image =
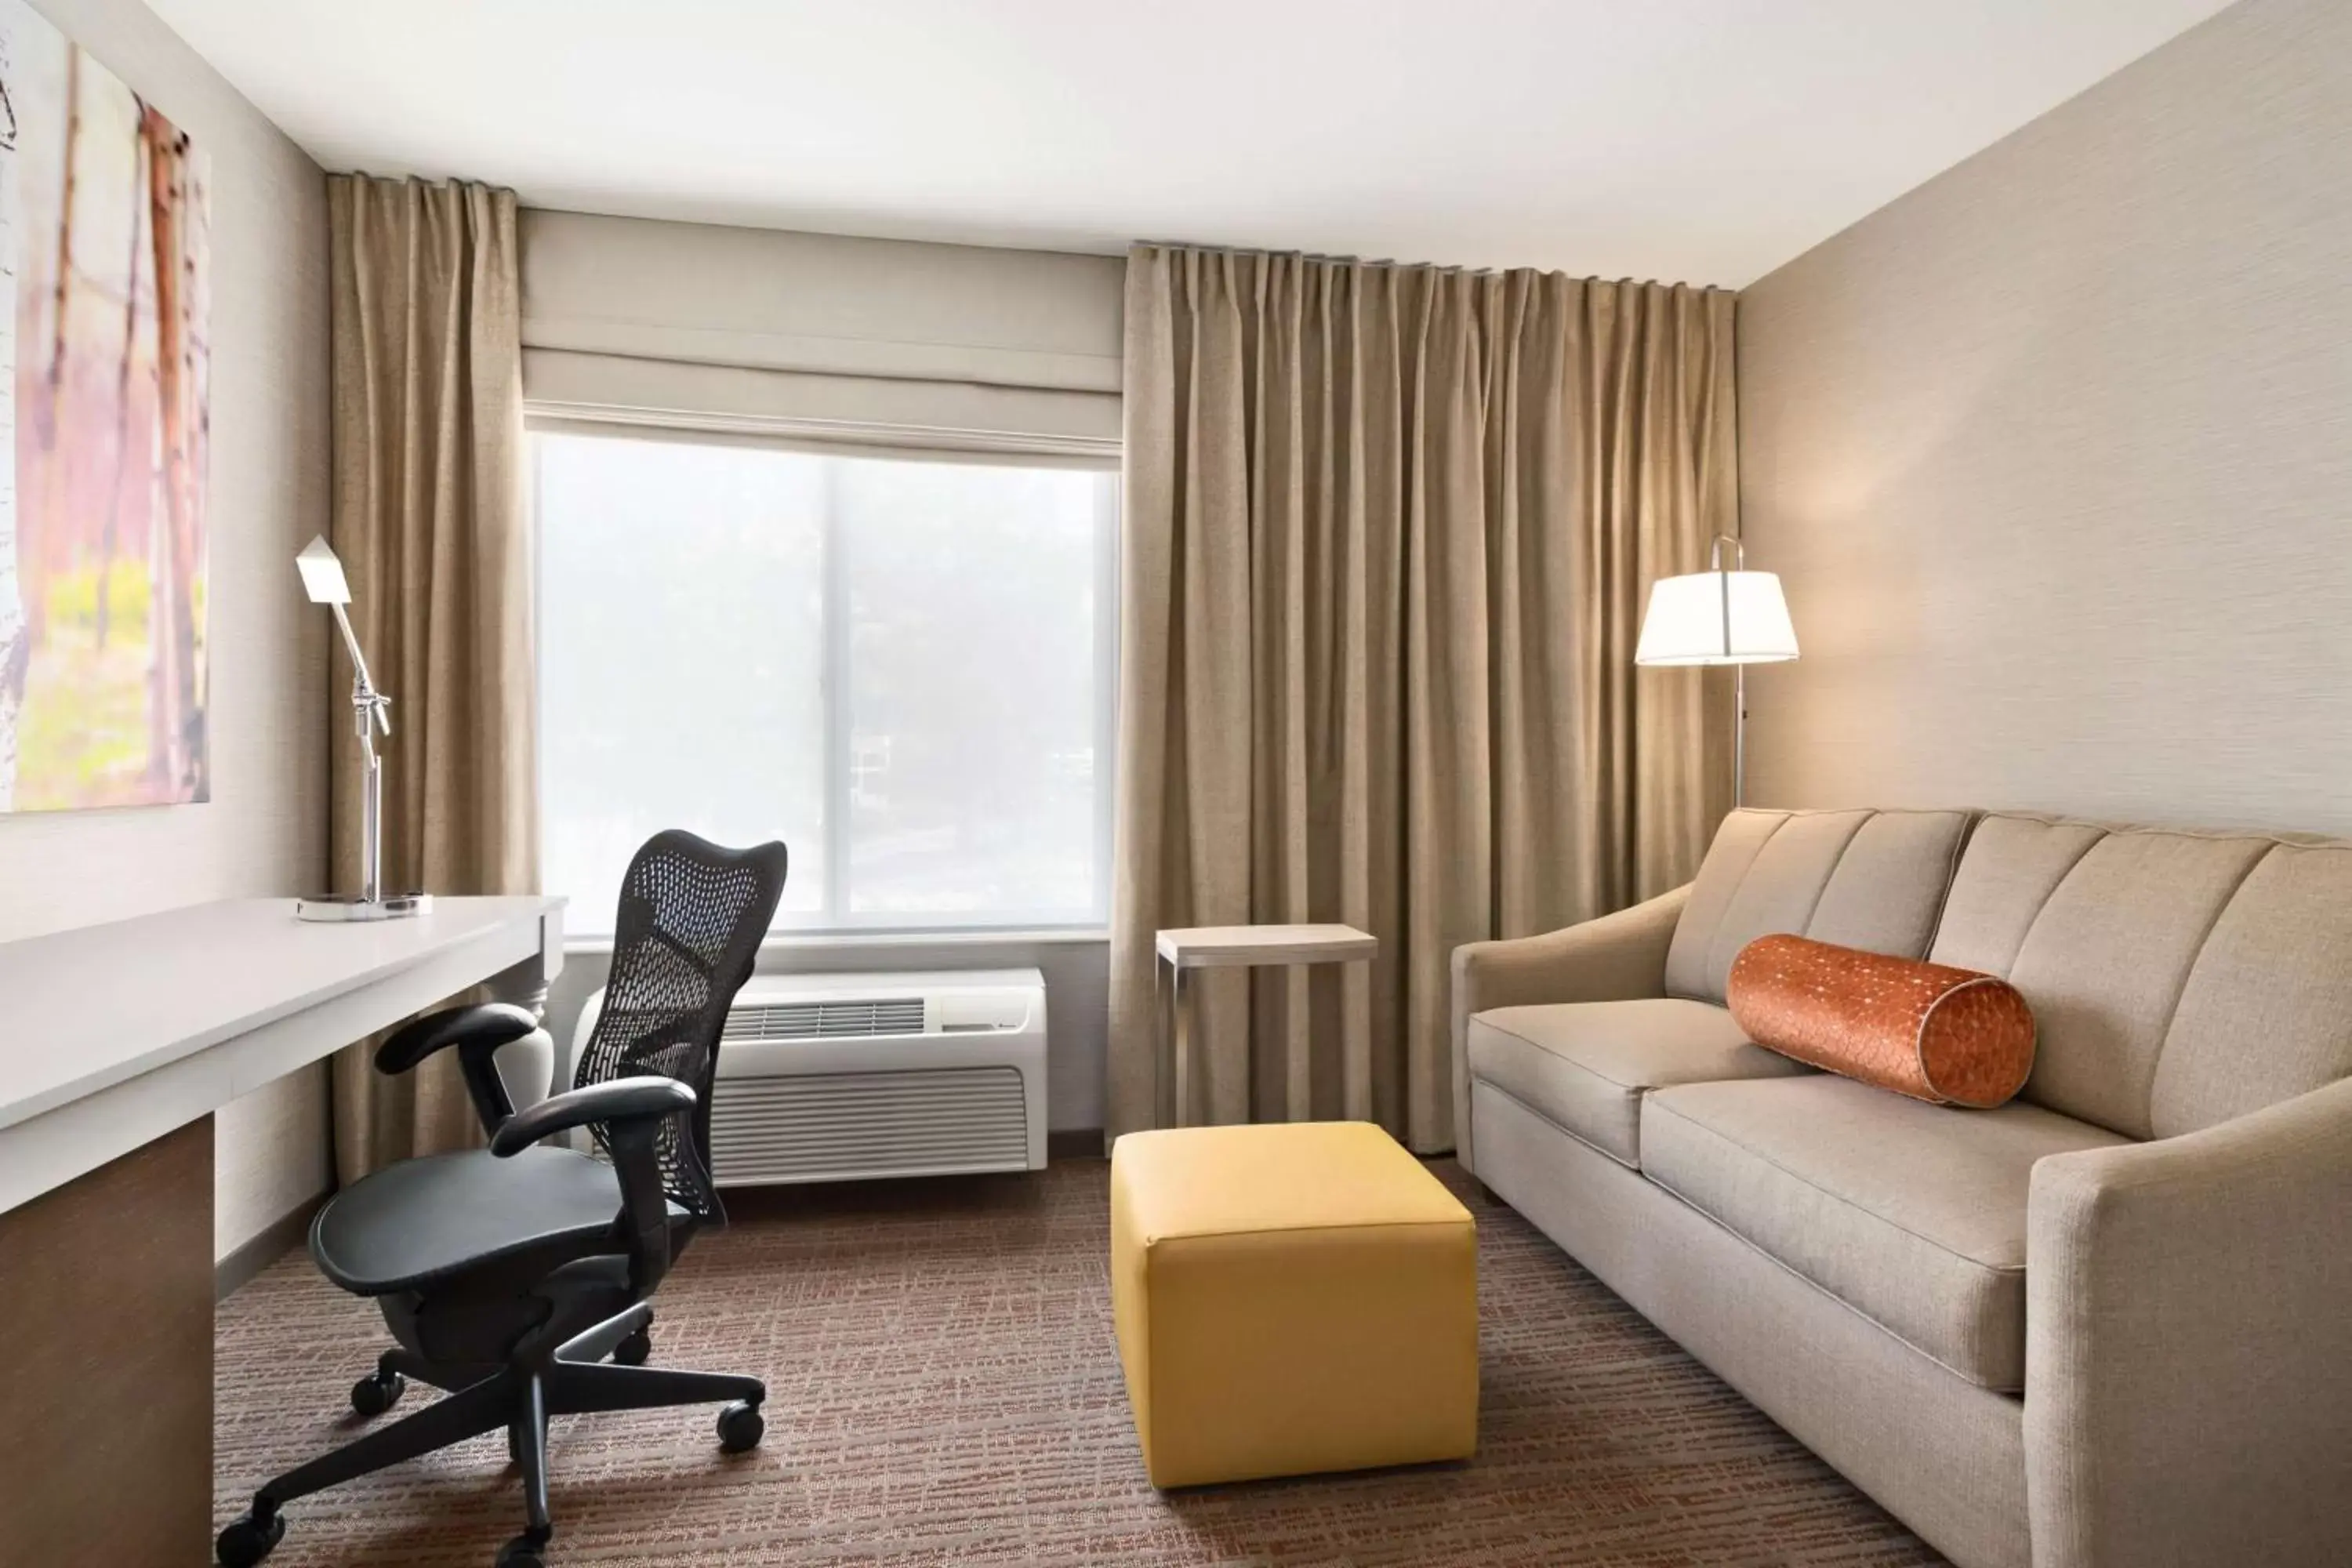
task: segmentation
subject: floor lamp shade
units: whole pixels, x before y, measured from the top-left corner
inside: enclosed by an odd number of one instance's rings
[[[1775,574],[1744,569],[1744,550],[1737,539],[1721,535],[1715,541],[1709,571],[1662,578],[1654,583],[1635,652],[1637,666],[1735,666],[1734,805],[1745,805],[1745,668],[1748,664],[1789,661],[1799,658],[1799,647],[1779,578]],[[1733,569],[1724,570],[1725,544],[1730,544]]]
[[[1800,655],[1797,641],[1777,574],[1732,569],[1660,578],[1653,585],[1635,654],[1635,663],[1647,666],[1735,665],[1792,660]]]

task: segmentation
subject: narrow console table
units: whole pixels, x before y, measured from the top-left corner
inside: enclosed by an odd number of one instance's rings
[[[562,967],[561,899],[440,898],[429,915],[383,923],[299,923],[290,900],[233,900],[0,945],[0,1563],[206,1563],[212,1530],[213,1112],[232,1100],[478,984],[539,987]]]
[[[1378,939],[1352,927],[1337,924],[1274,924],[1265,925],[1162,929],[1155,933],[1154,1026],[1159,1034],[1156,1060],[1163,1065],[1158,1094],[1160,1127],[1186,1127],[1196,1109],[1198,1066],[1194,1060],[1192,989],[1185,984],[1187,973],[1202,969],[1370,962],[1378,956]],[[1370,1117],[1351,1107],[1350,1114]]]

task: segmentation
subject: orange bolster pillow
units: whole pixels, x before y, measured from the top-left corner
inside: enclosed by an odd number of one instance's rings
[[[2003,1104],[2022,1088],[2033,1064],[2037,1032],[2030,1006],[2008,982],[1981,973],[1864,952],[1780,933],[1758,938],[1740,950],[1729,973],[1727,997],[1730,1013],[1755,1043],[1801,1062],[1931,1103],[1988,1108]]]

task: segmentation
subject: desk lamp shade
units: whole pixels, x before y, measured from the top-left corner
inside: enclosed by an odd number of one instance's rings
[[[322,536],[314,536],[313,540],[297,554],[296,563],[309,602],[324,605],[341,605],[350,603],[351,595],[346,576],[340,561]]]

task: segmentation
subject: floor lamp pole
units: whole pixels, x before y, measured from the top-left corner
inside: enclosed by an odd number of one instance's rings
[[[1744,805],[1745,746],[1745,727],[1748,715],[1745,700],[1745,664],[1735,664],[1735,809]]]

